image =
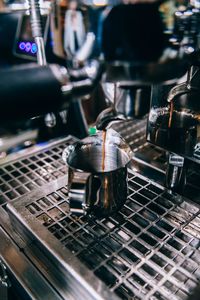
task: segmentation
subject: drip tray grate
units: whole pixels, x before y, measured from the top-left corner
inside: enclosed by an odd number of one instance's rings
[[[62,153],[66,146],[76,141],[74,137],[69,136],[60,142],[50,144],[45,148],[41,150],[22,157],[18,159],[4,164],[0,166],[0,206],[4,206],[8,202],[12,201],[48,183],[53,181],[62,176],[66,174],[66,167],[62,160]]]
[[[117,299],[117,295],[120,299],[165,299],[184,300],[192,293],[200,278],[200,267],[199,263],[200,255],[200,215],[199,207],[189,202],[177,195],[173,195],[144,177],[129,170],[129,195],[125,205],[121,211],[110,217],[98,220],[94,218],[83,216],[77,219],[69,213],[68,194],[66,184],[66,177],[61,178],[55,183],[49,184],[39,190],[9,204],[8,211],[15,224],[19,224],[18,229],[26,238],[31,236],[47,249],[52,249],[54,257],[59,256],[57,260],[63,262],[63,266],[67,263],[90,283],[92,288],[97,290],[96,286],[97,282],[103,282],[102,287],[97,289],[100,296],[106,290],[108,294],[104,299]]]

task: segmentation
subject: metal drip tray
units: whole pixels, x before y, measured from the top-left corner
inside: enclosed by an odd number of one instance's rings
[[[71,294],[74,299],[129,299],[162,299],[184,300],[190,295],[200,279],[199,251],[200,241],[200,213],[199,206],[191,203],[177,195],[173,195],[144,177],[129,170],[129,195],[125,205],[121,211],[110,217],[98,220],[91,217],[74,218],[69,212],[68,195],[65,176],[27,195],[8,204],[7,208],[15,229],[29,242],[38,246],[57,270],[57,275]]]

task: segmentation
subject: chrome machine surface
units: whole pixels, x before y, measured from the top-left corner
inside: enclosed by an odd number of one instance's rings
[[[51,29],[54,33],[53,50],[62,61],[46,64],[49,58],[45,53],[43,36],[41,30],[39,1],[30,1],[30,13],[32,20],[32,32],[39,50],[38,55],[38,65],[23,65],[1,71],[0,96],[1,107],[0,114],[0,122],[2,127],[25,118],[29,118],[50,113],[47,119],[50,129],[55,118],[54,113],[62,110],[68,115],[72,103],[88,97],[97,89],[107,106],[99,116],[95,124],[98,129],[108,130],[113,129],[122,136],[131,148],[133,155],[128,167],[128,196],[124,205],[120,210],[106,217],[97,218],[91,215],[73,216],[70,210],[68,179],[68,169],[62,159],[63,149],[75,142],[80,143],[79,139],[69,136],[35,146],[3,158],[0,162],[0,245],[0,300],[2,296],[7,300],[48,299],[84,300],[97,299],[113,299],[182,300],[189,299],[199,287],[200,269],[199,259],[200,255],[200,174],[197,161],[190,158],[193,151],[199,156],[199,122],[198,87],[199,77],[192,67],[199,68],[199,1],[187,3],[184,8],[176,9],[175,21],[170,32],[165,32],[158,8],[160,1],[150,2],[143,5],[115,1],[86,1],[78,7],[76,2],[64,8],[66,25],[70,14],[75,15],[75,24],[82,19],[81,36],[73,22],[71,24],[75,32],[66,31],[72,27],[67,27],[64,34],[65,44],[61,40],[63,18],[59,1],[53,1],[51,15]],[[153,84],[152,101],[149,117],[143,117],[147,112],[151,84]],[[78,46],[71,47],[71,40],[66,40],[72,35]],[[180,132],[173,146],[171,142],[176,136],[177,123]],[[161,87],[163,93],[159,93],[160,83],[168,87],[164,98],[165,88]],[[174,91],[179,101],[172,106]],[[147,137],[151,144],[146,141],[146,124],[149,118]],[[177,80],[187,72],[188,77]],[[2,148],[2,157],[7,155]],[[166,134],[166,123],[170,128]],[[29,93],[29,101],[25,98]],[[145,20],[145,26],[140,25]]]

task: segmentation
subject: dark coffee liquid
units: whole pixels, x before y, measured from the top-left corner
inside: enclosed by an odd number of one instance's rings
[[[102,135],[103,137],[102,152],[102,172],[106,171],[105,170],[105,153],[106,155],[105,150],[106,135],[106,131],[103,131]]]
[[[102,134],[103,136],[102,153],[102,172],[106,171],[105,170],[105,166],[106,150],[106,131],[104,130]],[[107,177],[104,177],[104,183],[103,181],[104,191],[104,208],[106,208],[106,210],[109,206],[108,195],[108,182]]]

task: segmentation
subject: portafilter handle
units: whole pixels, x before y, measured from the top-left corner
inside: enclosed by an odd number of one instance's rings
[[[69,184],[69,197],[70,209],[71,213],[78,216],[79,215],[85,215],[87,212],[88,208],[86,203],[87,203],[88,194],[90,194],[89,188],[89,180],[91,176],[91,173],[85,172],[73,172],[73,176],[70,181]]]
[[[68,108],[70,102],[74,99],[80,98],[91,93],[100,80],[102,72],[101,64],[96,61],[95,63],[91,63],[85,67],[86,69],[84,73],[85,77],[72,82],[69,73],[65,68],[57,65],[40,66],[36,64],[27,64],[5,69],[0,71],[0,120],[1,124],[17,120],[34,117],[45,114],[49,112],[54,112],[63,110]]]

